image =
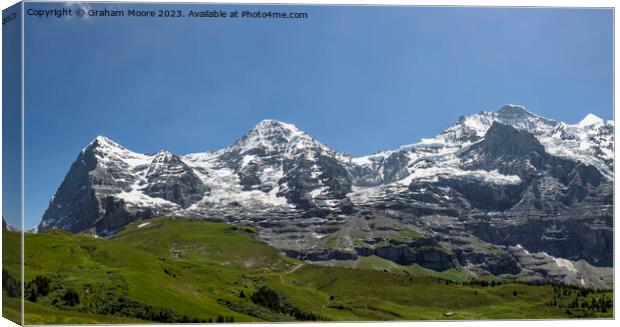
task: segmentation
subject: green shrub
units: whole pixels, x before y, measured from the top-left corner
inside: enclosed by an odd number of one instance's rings
[[[63,294],[62,299],[65,305],[72,307],[76,305],[80,302],[78,293],[72,290],[68,290]]]
[[[50,278],[43,276],[39,275],[25,285],[25,295],[26,299],[32,302],[36,302],[39,297],[43,297],[47,296],[50,292]]]
[[[287,314],[292,316],[297,320],[308,320],[315,321],[320,319],[313,313],[304,311],[293,304],[286,295],[278,293],[278,292],[266,286],[260,286],[249,298],[256,304],[267,308],[274,312]]]
[[[7,270],[3,269],[2,272],[2,288],[5,293],[10,297],[17,297],[21,296],[21,286],[19,281],[15,279],[9,274]]]

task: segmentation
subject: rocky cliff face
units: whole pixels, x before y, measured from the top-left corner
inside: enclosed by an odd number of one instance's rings
[[[261,238],[292,256],[325,264],[372,255],[405,265],[414,264],[437,270],[456,268],[476,274],[517,275],[528,279],[559,280],[599,287],[601,278],[612,264],[613,222],[613,122],[589,115],[580,123],[571,125],[536,116],[519,106],[508,105],[495,112],[483,112],[465,117],[436,136],[395,150],[357,158],[337,152],[289,124],[271,120],[263,121],[229,147],[218,151],[181,156],[165,151],[152,154],[135,153],[104,137],[98,137],[81,151],[53,198],[38,228],[42,231],[54,228],[107,235],[131,221],[163,214],[256,225]],[[574,263],[572,270],[557,265],[555,259]],[[535,253],[545,253],[548,257],[534,259]],[[532,264],[542,260],[544,269]]]
[[[144,194],[153,198],[160,198],[176,204],[182,207],[186,207],[200,200],[209,189],[205,187],[200,179],[189,166],[184,163],[180,157],[167,151],[161,151],[154,155],[150,165],[145,175],[144,186]]]

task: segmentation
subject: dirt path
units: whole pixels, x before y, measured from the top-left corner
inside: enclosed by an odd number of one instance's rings
[[[304,266],[304,263],[302,263],[298,265],[289,270],[289,271],[279,274],[279,279],[280,277],[281,284],[284,283],[283,275],[285,275],[290,274],[294,272],[303,266]]]
[[[303,263],[301,263],[290,270],[284,273],[285,274],[290,274],[294,272],[300,268],[305,264]]]

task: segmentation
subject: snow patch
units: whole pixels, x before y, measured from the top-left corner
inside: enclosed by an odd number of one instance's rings
[[[318,197],[319,196],[325,191],[329,188],[324,186],[315,189],[310,192],[311,197],[314,198]]]
[[[520,244],[517,244],[516,247],[520,249],[526,254],[530,254],[531,253]]]
[[[124,200],[129,206],[144,207],[159,207],[163,206],[172,207],[178,207],[178,205],[174,203],[161,198],[157,198],[148,196],[136,189],[132,189],[130,192],[124,191],[115,195],[119,198]]]
[[[576,269],[571,261],[566,259],[560,258],[552,257],[558,267],[565,268],[568,270],[572,272],[577,272],[577,269]]]
[[[397,183],[409,185],[412,181],[417,180],[429,181],[434,182],[438,181],[439,177],[455,178],[465,180],[469,180],[500,185],[516,185],[521,183],[521,178],[516,175],[504,175],[498,172],[498,170],[489,171],[481,170],[463,170],[456,167],[437,167],[430,167],[422,169],[417,169],[408,177]]]
[[[598,123],[603,122],[603,119],[591,113],[588,113],[578,124],[578,126],[583,127],[585,127],[593,125]]]

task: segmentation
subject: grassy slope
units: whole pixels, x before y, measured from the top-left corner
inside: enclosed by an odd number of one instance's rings
[[[112,316],[85,313],[65,310],[60,310],[27,301],[25,303],[25,310],[27,314],[26,324],[104,324],[108,323],[119,324],[146,323],[143,320]],[[17,323],[20,321],[20,304],[18,298],[12,298],[4,297],[3,300],[4,309],[3,314],[5,318]]]
[[[18,277],[21,273],[20,263],[21,259],[21,243],[20,234],[3,230],[2,247],[2,266],[3,270],[7,270],[12,276]],[[9,298],[5,296],[5,291],[3,286],[2,316],[7,319],[17,324],[21,324],[21,305],[19,299]]]
[[[250,295],[259,285],[266,285],[287,295],[299,308],[331,320],[388,320],[447,319],[443,313],[454,312],[450,319],[513,318],[568,318],[565,309],[543,305],[552,299],[553,287],[511,284],[494,287],[464,286],[459,283],[447,284],[443,281],[428,277],[429,272],[417,266],[405,267],[392,265],[376,257],[366,258],[357,264],[357,269],[313,266],[281,255],[278,251],[253,238],[253,228],[200,221],[165,218],[156,218],[143,228],[137,228],[142,222],[131,224],[112,239],[103,240],[84,235],[77,235],[56,231],[26,235],[25,260],[25,280],[32,280],[35,276],[56,274],[64,277],[64,283],[81,293],[85,290],[106,290],[125,289],[129,298],[152,306],[163,307],[200,319],[215,319],[218,315],[234,317],[235,321],[261,321],[259,318],[231,310],[219,303],[223,300],[254,305],[246,298],[240,298],[239,293]],[[52,307],[26,301],[26,323],[96,323],[134,322],[138,320],[122,317],[103,316],[72,311],[60,311]],[[5,267],[11,274],[20,270],[14,253],[5,253]],[[449,272],[444,275],[429,274],[459,281],[465,277],[457,272]],[[19,234],[5,232],[4,236],[7,241]],[[3,298],[8,306],[16,299]],[[367,269],[385,266],[385,270]]]

